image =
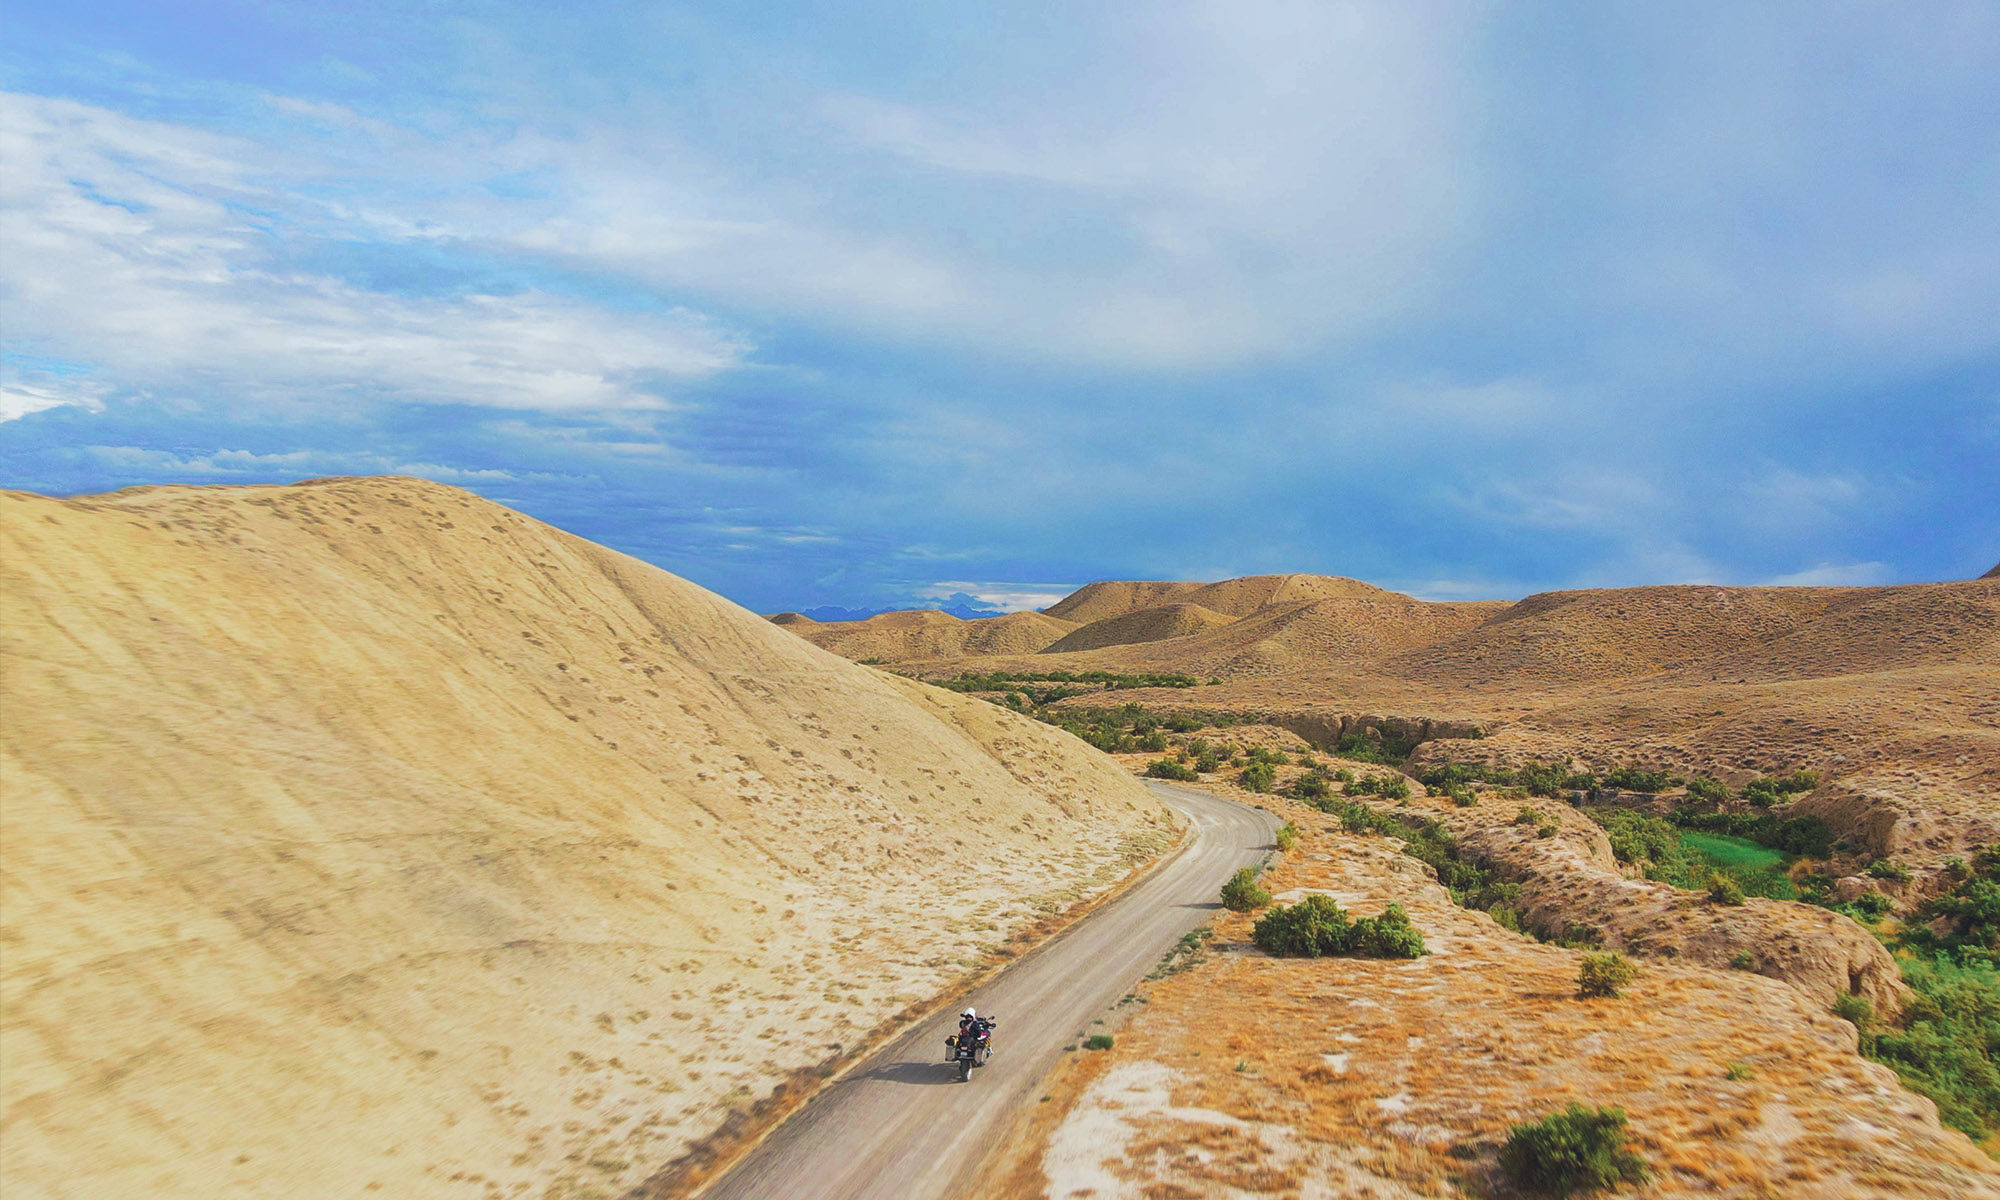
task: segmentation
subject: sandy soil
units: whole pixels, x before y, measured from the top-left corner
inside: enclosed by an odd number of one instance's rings
[[[68,500],[0,493],[0,655],[6,704],[0,735],[0,947],[0,1170],[9,1196],[603,1196],[629,1189],[723,1119],[947,986],[1015,932],[1106,886],[1174,836],[1173,820],[1137,782],[1059,731],[840,659],[688,583],[449,487],[372,478],[275,487],[146,489]]]

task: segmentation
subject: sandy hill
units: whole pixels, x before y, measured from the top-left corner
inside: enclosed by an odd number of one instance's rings
[[[1190,604],[1228,617],[1246,617],[1275,605],[1339,597],[1353,598],[1389,595],[1382,589],[1347,578],[1302,574],[1284,574],[1244,577],[1212,583],[1153,581],[1103,581],[1089,584],[1044,611],[1051,616],[1084,624],[1172,604]]]
[[[682,580],[454,489],[409,479],[357,479],[278,487],[145,489],[67,500],[0,492],[0,622],[5,710],[0,732],[5,1122],[0,1164],[8,1196],[621,1195],[723,1117],[949,981],[968,957],[1123,870],[1138,838],[1158,839],[1166,819],[1140,786],[1074,739],[1001,710],[848,663]]]
[[[1504,606],[1480,603],[1438,603],[1419,601],[1401,594],[1373,590],[1375,594],[1272,605],[1188,647],[1193,668],[1202,673],[1223,676],[1272,672],[1308,665],[1329,666],[1371,662],[1397,652],[1434,644],[1479,624]]]
[[[1230,624],[1236,619],[1195,604],[1171,604],[1105,618],[1074,630],[1042,650],[1051,654],[1101,649],[1110,646],[1129,645],[1190,636]]]
[[[1074,630],[1073,624],[1035,612],[1018,612],[996,617],[967,620],[935,610],[913,610],[880,614],[862,621],[844,622],[776,622],[816,644],[857,661],[901,662],[916,659],[944,659],[972,655],[1034,654]]]
[[[1049,616],[1082,625],[1117,616],[1184,600],[1187,595],[1204,587],[1202,583],[1170,581],[1101,581],[1086,585],[1044,611]]]
[[[1530,596],[1455,639],[1408,654],[1387,665],[1389,673],[1458,684],[1553,679],[1568,683],[1644,675],[1688,666],[1756,646],[1792,632],[1857,594],[1854,589],[1663,586],[1547,593]]]
[[[1039,653],[881,656],[929,678],[971,670],[1184,672],[1222,682],[1190,691],[1126,692],[1120,697],[1165,709],[1254,712],[1320,740],[1386,721],[1401,737],[1478,725],[1489,735],[1480,742],[1441,743],[1439,753],[1509,762],[1572,758],[1604,768],[1641,760],[1740,782],[1756,774],[1811,767],[1830,783],[1810,807],[1868,852],[1934,865],[2000,836],[2000,579],[1863,588],[1669,586],[1553,592],[1509,602],[1433,603],[1327,576],[1268,576],[1213,584],[1104,582],[1082,588],[1049,611],[1098,619]],[[1238,619],[1153,640],[1125,637],[1156,631],[1156,612],[1199,604]],[[1342,593],[1312,600],[1278,600],[1244,612],[1239,602],[1315,588]]]
[[[815,620],[800,613],[788,611],[773,615],[769,619],[775,624],[783,626],[808,626],[818,624]]]

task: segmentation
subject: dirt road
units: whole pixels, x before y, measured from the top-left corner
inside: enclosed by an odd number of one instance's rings
[[[1277,822],[1272,816],[1201,792],[1153,783],[1162,798],[1189,817],[1195,829],[1188,848],[1126,894],[1027,956],[964,1001],[999,1018],[993,1060],[963,1085],[943,1056],[943,1039],[956,1028],[955,1010],[917,1026],[807,1105],[704,1194],[703,1200],[941,1200],[962,1191],[991,1131],[1001,1128],[1020,1107],[1037,1102],[1040,1082],[1070,1044],[1156,964],[1179,937],[1212,914],[1219,885],[1239,866],[1258,862],[1269,847]]]

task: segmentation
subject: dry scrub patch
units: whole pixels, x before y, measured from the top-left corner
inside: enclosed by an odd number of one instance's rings
[[[1018,1197],[1433,1196],[1500,1190],[1495,1156],[1509,1126],[1576,1102],[1622,1105],[1655,1178],[1636,1195],[1856,1197],[2000,1195],[2000,1172],[1964,1138],[1937,1125],[1933,1106],[1854,1053],[1854,1031],[1785,985],[1761,977],[1648,959],[1622,999],[1577,999],[1580,953],[1533,942],[1453,904],[1425,869],[1385,839],[1346,835],[1319,813],[1283,806],[1307,835],[1265,881],[1282,902],[1322,890],[1363,916],[1402,903],[1432,951],[1417,961],[1269,959],[1248,945],[1253,915],[1223,914],[1205,963],[1146,986],[1143,1005],[1109,1052],[1067,1065],[1050,1092],[1063,1111],[1023,1165],[986,1194]]]

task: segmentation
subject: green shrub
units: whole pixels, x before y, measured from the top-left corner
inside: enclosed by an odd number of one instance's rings
[[[1379,916],[1357,920],[1351,930],[1351,953],[1364,957],[1407,959],[1421,957],[1428,953],[1420,932],[1416,930],[1399,904],[1391,902]]]
[[[1270,763],[1261,761],[1252,761],[1244,768],[1239,776],[1238,782],[1247,790],[1260,793],[1269,792],[1275,780],[1275,769]]]
[[[1648,1176],[1647,1164],[1624,1145],[1628,1141],[1626,1114],[1618,1107],[1590,1108],[1573,1103],[1561,1111],[1539,1120],[1513,1126],[1499,1156],[1502,1167],[1519,1186],[1565,1196],[1577,1191],[1608,1188],[1621,1182],[1643,1182]]]
[[[1477,805],[1477,798],[1475,792],[1469,787],[1460,786],[1452,789],[1447,793],[1458,807],[1471,807]]]
[[[1319,957],[1345,954],[1365,957],[1388,958],[1417,958],[1428,953],[1421,936],[1398,903],[1390,903],[1381,915],[1352,921],[1331,897],[1314,893],[1295,905],[1272,910],[1257,922],[1252,935],[1258,946],[1272,954],[1282,956]]]
[[[1731,1081],[1747,1081],[1755,1078],[1755,1071],[1742,1062],[1731,1062],[1726,1066],[1725,1078]]]
[[[1294,822],[1286,821],[1275,834],[1275,843],[1280,852],[1289,852],[1296,844],[1300,831]]]
[[[1873,878],[1903,882],[1910,880],[1910,873],[1902,864],[1889,859],[1877,859],[1866,868],[1865,873]]]
[[[1316,769],[1307,772],[1296,779],[1287,790],[1287,794],[1302,801],[1309,802],[1327,797],[1332,794],[1331,783],[1325,775]]]
[[[1095,1051],[1111,1050],[1115,1043],[1114,1036],[1106,1034],[1097,1034],[1089,1037],[1083,1044],[1084,1050]]]
[[[1196,770],[1165,758],[1153,762],[1146,768],[1146,775],[1150,777],[1178,781],[1195,781],[1199,779],[1199,774]]]
[[[1379,737],[1372,739],[1365,734],[1350,734],[1340,739],[1335,748],[1335,753],[1346,758],[1400,767],[1419,743],[1418,739],[1395,738],[1376,731]]]
[[[1400,775],[1372,775],[1351,784],[1347,789],[1351,794],[1375,795],[1390,799],[1406,799],[1409,795],[1409,784],[1407,779]]]
[[[1351,922],[1335,900],[1322,894],[1311,894],[1296,904],[1272,909],[1257,921],[1253,929],[1253,940],[1259,948],[1275,956],[1316,958],[1340,953],[1347,947],[1351,932]]]
[[[1691,798],[1707,803],[1719,805],[1727,802],[1734,797],[1730,789],[1716,781],[1705,777],[1695,777],[1686,780],[1686,791]]]
[[[1873,1007],[1868,1000],[1858,995],[1847,994],[1838,997],[1832,1007],[1833,1014],[1864,1028],[1873,1022]]]
[[[1732,956],[1728,964],[1731,969],[1748,971],[1754,969],[1754,957],[1750,951],[1744,950],[1738,952]]]
[[[1707,892],[1712,902],[1727,906],[1742,905],[1746,897],[1741,887],[1733,877],[1719,872],[1713,872],[1707,882]]]
[[[1555,940],[1557,945],[1570,949],[1586,949],[1595,948],[1600,944],[1601,934],[1595,927],[1571,921],[1565,925],[1561,933]]]
[[[1255,868],[1246,866],[1238,869],[1234,874],[1221,888],[1220,898],[1223,905],[1233,911],[1248,912],[1270,903],[1272,897],[1258,882],[1259,871]]]
[[[1657,793],[1679,784],[1680,780],[1664,770],[1655,770],[1629,765],[1616,769],[1605,776],[1603,781],[1607,786],[1642,793]]]
[[[1878,920],[1889,912],[1893,904],[1888,896],[1882,893],[1870,891],[1862,893],[1850,904],[1857,915],[1869,922]]]
[[[1423,769],[1418,775],[1418,780],[1431,790],[1448,793],[1467,784],[1484,780],[1485,772],[1474,765],[1453,762],[1441,764]]]
[[[2000,1128],[2000,1069],[1994,1060],[2000,1052],[2000,971],[1989,963],[1959,963],[1948,957],[1902,963],[1904,979],[1918,996],[1906,1016],[1906,1028],[1864,1038],[1864,1052],[1894,1069],[1906,1085],[1937,1102],[1940,1120],[1978,1140]]]
[[[1543,816],[1539,810],[1529,806],[1522,806],[1511,823],[1517,826],[1529,826],[1538,825],[1543,821]]]
[[[1602,954],[1585,954],[1578,975],[1579,997],[1618,997],[1622,987],[1628,985],[1637,976],[1637,968],[1621,954],[1613,952]]]

